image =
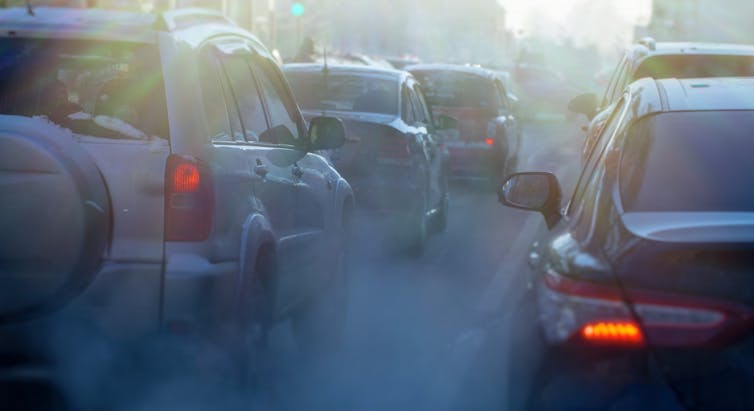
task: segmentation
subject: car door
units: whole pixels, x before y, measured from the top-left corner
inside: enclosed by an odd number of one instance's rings
[[[411,92],[412,104],[414,111],[414,117],[422,140],[426,148],[428,163],[429,187],[430,205],[433,207],[440,206],[446,191],[446,185],[443,165],[445,158],[442,147],[438,144],[433,133],[434,129],[432,119],[429,110],[418,82],[414,81],[411,84]]]
[[[518,120],[513,113],[505,88],[500,79],[495,79],[494,86],[498,102],[497,114],[503,131],[502,136],[505,140],[504,142],[505,152],[504,167],[509,171],[513,171],[511,166],[515,166],[517,155],[520,149],[521,141],[520,125],[518,124]]]
[[[318,156],[307,153],[308,145],[304,121],[278,66],[269,58],[255,53],[249,60],[264,102],[270,128],[259,137],[264,141],[270,141],[275,147],[264,161],[278,168],[293,189],[286,197],[286,204],[278,204],[290,210],[290,226],[284,231],[279,233],[279,253],[286,256],[278,260],[278,301],[284,302],[280,308],[285,312],[308,297],[318,283],[318,275],[322,274],[327,245],[324,236],[325,217],[324,213],[325,203],[326,182],[317,163]]]

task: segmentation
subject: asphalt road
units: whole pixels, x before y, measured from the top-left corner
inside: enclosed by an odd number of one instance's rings
[[[395,255],[379,239],[379,224],[363,216],[359,221],[352,264],[349,317],[345,345],[332,357],[317,362],[298,355],[287,326],[280,326],[273,332],[255,408],[278,410],[381,410],[506,409],[519,401],[519,377],[533,368],[537,358],[509,351],[511,340],[532,331],[534,325],[522,323],[516,313],[528,307],[526,271],[522,269],[529,246],[542,226],[542,217],[536,214],[505,208],[498,203],[495,194],[480,187],[456,184],[452,191],[449,223],[446,232],[431,238],[424,255],[417,259]],[[543,170],[555,172],[561,180],[565,198],[571,193],[577,174],[582,135],[576,123],[550,121],[526,125],[520,170]],[[512,355],[519,368],[509,372]]]

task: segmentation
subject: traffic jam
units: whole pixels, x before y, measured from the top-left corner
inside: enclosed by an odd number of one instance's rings
[[[312,0],[0,0],[0,410],[754,410],[754,190],[749,182],[754,172],[754,6],[743,0],[407,0],[403,2]]]

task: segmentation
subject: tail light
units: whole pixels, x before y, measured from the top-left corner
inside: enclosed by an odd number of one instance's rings
[[[647,342],[658,347],[680,347],[709,346],[726,344],[738,338],[754,324],[754,316],[748,308],[732,303],[647,291],[630,291],[629,296],[642,325],[636,323],[617,288],[569,278],[550,270],[545,276],[544,285],[539,289],[538,296],[541,321],[546,339],[551,343],[573,343],[606,346],[641,347]]]
[[[212,181],[208,168],[193,157],[186,156],[170,155],[167,160],[165,176],[165,237],[167,241],[202,241],[208,238],[212,224],[214,203]]]
[[[492,138],[486,138],[485,140],[485,144],[489,146],[490,146],[494,145],[495,140]]]

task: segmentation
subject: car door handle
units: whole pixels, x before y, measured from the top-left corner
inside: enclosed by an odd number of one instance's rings
[[[297,178],[302,178],[304,174],[303,170],[296,164],[292,167],[292,175]]]
[[[269,172],[269,171],[268,167],[262,163],[258,158],[257,160],[254,169],[255,174],[256,174],[264,179]]]

